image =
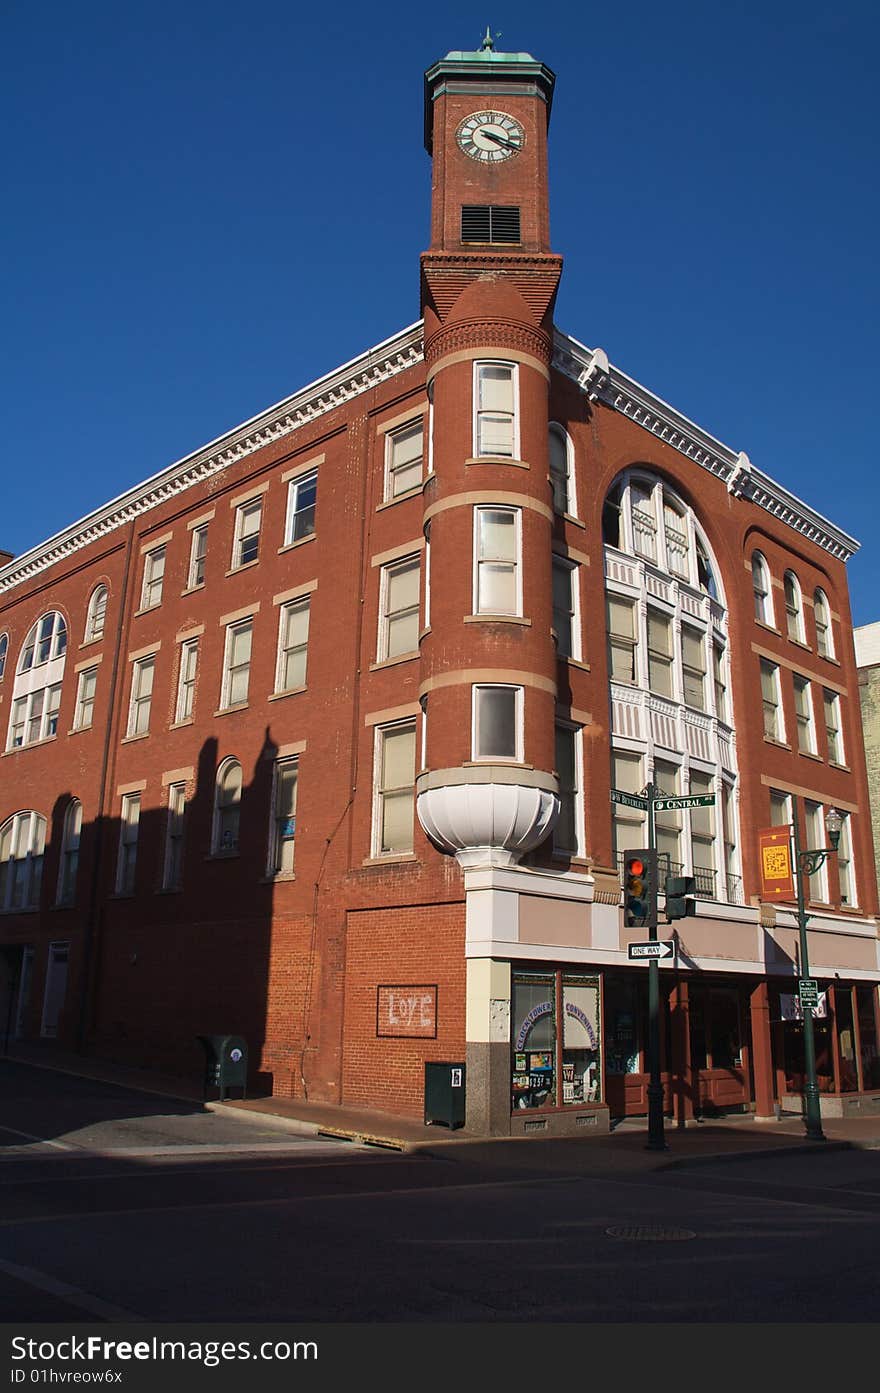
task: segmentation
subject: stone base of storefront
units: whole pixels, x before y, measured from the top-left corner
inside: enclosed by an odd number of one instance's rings
[[[607,1106],[599,1105],[594,1107],[581,1109],[575,1108],[564,1112],[538,1113],[527,1111],[512,1114],[510,1121],[510,1136],[560,1136],[607,1135],[610,1131],[610,1111]]]
[[[871,1092],[858,1094],[820,1094],[820,1112],[822,1116],[830,1118],[840,1118],[856,1116],[880,1116],[880,1092]],[[804,1108],[804,1100],[801,1094],[783,1094],[781,1100],[782,1110],[790,1112],[802,1112]]]

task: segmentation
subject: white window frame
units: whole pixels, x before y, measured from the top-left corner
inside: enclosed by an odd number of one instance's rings
[[[609,678],[611,682],[631,686],[638,685],[640,680],[639,645],[639,635],[640,621],[637,603],[634,599],[606,590],[606,616]],[[615,672],[614,652],[626,651],[629,655],[628,665],[632,675],[626,678]],[[622,629],[613,629],[611,625],[611,616],[618,610],[628,613],[631,621],[629,632],[624,633]]]
[[[674,668],[674,624],[672,615],[655,606],[649,604],[646,608],[645,621],[648,691],[670,701],[676,700],[676,688]],[[665,650],[652,645],[652,620],[664,625],[668,639],[668,646]],[[663,685],[656,680],[661,673],[666,674],[667,690],[663,691]]]
[[[786,632],[789,639],[804,644],[805,638],[802,590],[797,575],[789,568],[784,574],[783,581],[783,589],[786,618]]]
[[[662,852],[666,849],[663,844],[665,837],[675,840],[675,854],[669,854],[673,874],[677,868],[685,865],[683,854],[685,843],[683,839],[683,820],[682,811],[674,810],[657,810],[655,816],[655,835],[657,850]],[[659,793],[669,797],[681,796],[683,769],[681,765],[670,760],[654,758],[653,781]],[[667,787],[663,785],[667,772],[670,776]],[[686,841],[689,855],[689,837]]]
[[[40,901],[47,825],[45,817],[31,810],[24,810],[11,815],[0,828],[0,913],[17,913],[38,910]],[[8,848],[8,854],[3,856],[4,841]],[[20,897],[15,893],[20,887]]]
[[[141,792],[130,792],[123,795],[121,801],[120,828],[116,880],[116,894],[120,896],[134,896],[136,881],[139,826],[141,805]]]
[[[9,645],[9,636],[5,631],[0,634],[0,681],[4,677]]]
[[[813,693],[811,681],[799,673],[793,673],[793,682],[795,717],[797,732],[797,746],[800,753],[815,755],[817,751]]]
[[[713,694],[716,718],[728,727],[732,725],[730,708],[727,646],[712,638],[713,687]]]
[[[295,868],[295,848],[299,763],[298,757],[286,757],[275,761],[273,773],[272,798],[272,819],[270,829],[267,874],[272,877],[294,876]],[[284,794],[288,784],[285,777],[292,773],[292,806],[285,806]]]
[[[379,617],[377,641],[377,662],[414,655],[418,652],[421,580],[421,556],[417,553],[396,560],[381,567],[379,591]],[[416,573],[417,581],[415,603],[406,605],[394,612],[390,609],[393,581],[399,574]],[[408,627],[412,628],[413,616],[415,620],[415,642],[412,646],[401,648],[393,647],[393,631],[397,621],[408,621]]]
[[[792,796],[788,791],[771,788],[769,792],[770,810],[770,826],[791,827],[793,822],[793,815]],[[777,815],[782,820],[776,820]]]
[[[483,763],[524,763],[524,687],[516,685],[503,683],[481,683],[472,685],[472,761]],[[482,728],[483,720],[481,711],[484,693],[494,692],[505,691],[514,693],[514,751],[509,754],[481,753],[483,732]]]
[[[826,844],[826,835],[823,804],[804,798],[805,838],[805,849],[823,849]],[[808,896],[810,901],[827,904],[829,900],[827,865],[824,861],[813,874],[807,877],[809,887]]]
[[[384,500],[389,501],[408,494],[421,487],[424,475],[425,436],[424,417],[420,415],[398,428],[385,434],[385,477]],[[410,440],[415,441],[417,437],[420,447],[417,454],[406,456],[399,462],[395,462],[395,456]],[[415,474],[417,463],[418,479],[401,487],[401,479]]]
[[[165,843],[162,882],[162,889],[168,891],[180,890],[183,885],[185,820],[186,812],[186,782],[176,782],[168,785],[168,797],[166,814]]]
[[[760,550],[755,550],[751,557],[751,573],[754,602],[754,615],[757,620],[774,628],[772,583],[768,565],[766,559]]]
[[[234,755],[224,759],[218,768],[215,780],[211,848],[211,854],[215,857],[230,857],[238,854],[240,845],[241,805],[243,785],[243,773],[240,761]],[[224,815],[234,809],[236,814],[230,820],[235,830],[235,836],[227,841],[225,836]],[[234,796],[224,798],[227,787],[227,777],[237,770],[237,787],[230,785]]]
[[[276,660],[275,695],[304,690],[307,681],[308,645],[310,622],[310,596],[306,595],[284,604],[280,606],[277,656]],[[288,658],[295,659],[298,654],[302,654],[302,681],[291,684],[284,681],[288,666]],[[305,638],[300,642],[290,643],[290,625],[294,617],[305,614]]]
[[[473,614],[484,616],[500,615],[506,617],[523,617],[522,540],[522,509],[506,505],[476,505],[474,509],[473,534]],[[481,520],[484,514],[494,514],[510,516],[513,520],[513,543],[514,553],[512,559],[481,552]],[[514,599],[512,609],[501,609],[483,604],[481,595],[483,571],[490,572],[493,567],[510,573],[513,578]]]
[[[203,586],[205,582],[205,573],[209,524],[206,522],[193,527],[192,532],[187,581],[187,588],[191,590]]]
[[[580,569],[579,564],[555,553],[552,557],[553,577],[567,573],[569,606],[567,623],[570,635],[570,651],[566,652],[560,640],[560,627],[556,617],[562,612],[556,602],[557,598],[554,586],[553,605],[553,628],[557,635],[557,656],[581,662],[582,656],[582,630],[580,612]]]
[[[289,481],[287,509],[285,523],[284,543],[287,547],[316,534],[316,515],[318,476],[318,469],[313,469]],[[300,494],[314,487],[314,501],[302,507]],[[311,511],[311,521],[309,526],[308,515]],[[299,519],[307,519],[301,526]]]
[[[56,906],[72,906],[75,902],[82,820],[82,803],[74,797],[69,803],[65,812],[56,896]]]
[[[67,638],[67,624],[60,611],[48,611],[31,627],[20,651],[10,702],[10,713],[6,749],[23,747],[56,737],[63,678],[66,664]]]
[[[247,706],[248,701],[250,670],[253,653],[253,615],[231,623],[226,626],[220,709],[225,710]],[[247,661],[237,663],[234,667],[232,663],[237,636],[248,633]],[[231,700],[233,687],[238,676],[241,672],[245,672],[245,694],[234,701]]]
[[[814,618],[816,633],[817,652],[819,656],[830,659],[835,659],[835,653],[830,605],[826,593],[820,587],[814,591]],[[820,610],[823,616],[823,623],[819,622]]]
[[[837,855],[840,898],[840,902],[850,907],[858,906],[857,890],[854,873],[851,827],[852,821],[850,813],[841,813],[841,829]]]
[[[412,854],[414,847],[415,808],[416,722],[414,718],[375,727],[374,737],[374,769],[372,835],[372,857],[395,857]],[[385,785],[385,752],[387,740],[405,732],[412,735],[413,761],[413,782],[396,785]],[[389,847],[384,845],[385,813],[386,800],[390,798],[402,798],[406,792],[410,796],[412,813],[412,835],[401,846]]]
[[[194,699],[197,676],[199,649],[198,638],[181,641],[179,652],[178,679],[175,713],[175,725],[192,720],[194,712]]]
[[[689,510],[682,513],[679,504],[663,492],[662,499],[663,521],[663,544],[665,551],[665,568],[667,573],[677,578],[692,583],[692,555],[693,551]],[[670,524],[670,515],[676,519],[675,524]],[[671,531],[676,534],[675,539],[670,536]],[[673,564],[673,557],[677,558],[677,564]]]
[[[165,544],[147,552],[144,557],[144,563],[140,607],[142,611],[158,607],[162,601],[167,548]]]
[[[578,858],[584,855],[585,842],[583,772],[583,740],[582,729],[579,725],[558,719],[555,724],[557,775],[559,779],[561,801],[564,796],[571,799],[574,842],[570,847],[559,840],[562,819],[561,815],[555,826],[553,836],[553,854],[563,857]],[[574,779],[574,788],[563,790],[558,747],[559,735],[564,734],[571,737],[571,750]]]
[[[155,653],[133,660],[126,738],[148,734],[155,677]]]
[[[645,846],[647,834],[647,811],[615,803],[612,807],[612,833],[615,856],[620,856],[623,852]],[[612,779],[617,790],[637,796],[641,795],[645,786],[644,771],[645,752],[640,750],[625,749],[614,745],[612,749]]]
[[[77,731],[89,729],[93,726],[97,683],[98,667],[94,666],[81,670],[78,675],[77,691],[75,702],[73,729]]]
[[[504,360],[483,359],[474,361],[473,378],[473,453],[476,458],[520,459],[519,423],[519,396],[518,365]],[[509,375],[511,394],[511,410],[494,410],[483,408],[481,387],[484,373],[487,369],[504,369]],[[491,451],[483,449],[483,438],[488,433],[487,423],[493,416],[499,418],[510,418],[510,431],[511,447],[510,452],[497,450]]]
[[[682,623],[680,639],[681,648],[682,701],[689,709],[704,712],[708,712],[707,689],[707,651],[706,646],[707,636],[705,631],[692,624]],[[699,654],[702,663],[699,668],[685,661],[685,634],[696,636],[699,642]],[[695,689],[699,678],[700,699],[698,703],[689,700],[688,687],[688,677],[693,682]]]
[[[839,694],[823,687],[823,716],[825,728],[829,763],[844,766],[845,762],[845,750],[842,726],[842,705]],[[833,716],[833,720],[829,722],[829,707]]]
[[[761,657],[760,662],[764,738],[779,743],[785,743],[785,727],[781,693],[780,670],[779,665]],[[772,681],[774,698],[772,702],[765,692],[764,675]],[[768,712],[772,709],[775,714],[772,731],[768,730]]]
[[[259,559],[261,540],[263,505],[262,495],[238,505],[235,511],[234,539],[231,569],[235,570],[255,564]],[[256,518],[256,526],[252,525]],[[252,550],[253,554],[246,554]]]
[[[84,642],[94,642],[103,637],[105,628],[107,606],[109,599],[108,587],[100,583],[93,591],[88,604],[86,627]]]
[[[556,439],[560,444],[564,453],[565,471],[554,468],[554,456],[551,444],[549,453],[550,473],[554,511],[563,516],[577,517],[577,505],[575,483],[574,454],[573,444],[568,433],[562,425],[554,421],[549,424],[549,436]]]

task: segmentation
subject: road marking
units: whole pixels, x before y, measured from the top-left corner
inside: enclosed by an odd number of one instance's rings
[[[25,1139],[30,1142],[34,1142],[65,1151],[75,1151],[79,1149],[76,1146],[52,1140],[12,1128],[4,1125],[0,1125],[0,1132],[5,1132]]]
[[[59,1280],[37,1270],[0,1259],[0,1272],[44,1292],[60,1298],[72,1305],[108,1321],[142,1322],[145,1318],[133,1312],[104,1301],[84,1290]]]

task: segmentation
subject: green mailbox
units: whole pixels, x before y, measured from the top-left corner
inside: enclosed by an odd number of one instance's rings
[[[246,1041],[240,1036],[215,1034],[198,1036],[206,1052],[206,1063],[204,1083],[204,1097],[208,1098],[210,1089],[218,1088],[220,1100],[225,1099],[230,1088],[240,1088],[242,1099],[246,1094],[248,1063],[248,1053]]]
[[[464,1127],[465,1119],[466,1070],[464,1063],[436,1062],[425,1062],[425,1101],[424,1120],[426,1125],[439,1124],[454,1129]]]

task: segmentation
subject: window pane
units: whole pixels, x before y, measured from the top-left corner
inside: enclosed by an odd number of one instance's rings
[[[517,693],[514,688],[486,687],[477,689],[477,708],[478,758],[517,758],[516,721]]]

